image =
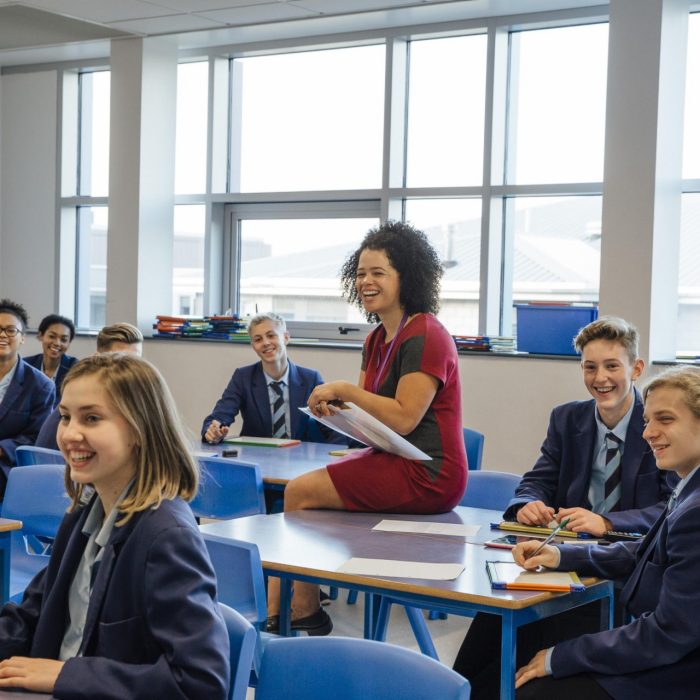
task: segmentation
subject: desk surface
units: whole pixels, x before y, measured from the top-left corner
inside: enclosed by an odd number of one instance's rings
[[[513,561],[510,551],[483,547],[483,542],[494,537],[489,524],[500,519],[500,511],[459,507],[449,513],[438,515],[391,515],[372,513],[353,513],[342,511],[297,511],[285,514],[253,516],[203,525],[201,529],[203,533],[252,542],[258,546],[263,565],[268,573],[293,574],[390,590],[396,594],[403,593],[459,603],[468,603],[510,609],[522,609],[562,594],[536,591],[492,590],[486,571],[486,561]],[[447,581],[370,577],[337,573],[337,569],[351,557],[360,557],[442,563],[462,563],[465,569],[456,580]],[[372,527],[384,519],[461,523],[479,525],[481,530],[473,537],[467,538],[372,531]],[[586,579],[587,584],[596,580]]]
[[[308,472],[325,466],[337,458],[328,454],[332,450],[343,449],[343,446],[324,443],[303,442],[297,445],[282,448],[245,445],[229,445],[225,444],[211,445],[204,443],[196,447],[196,456],[203,456],[206,452],[219,457],[223,449],[234,448],[238,450],[238,455],[235,459],[259,464],[264,483],[284,485],[289,481]]]
[[[0,532],[5,532],[10,531],[17,530],[22,528],[22,522],[18,520],[7,519],[5,518],[0,518]]]

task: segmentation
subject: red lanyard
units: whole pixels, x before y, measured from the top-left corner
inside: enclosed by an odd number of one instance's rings
[[[406,311],[404,313],[396,333],[390,343],[386,353],[382,359],[381,345],[378,349],[377,368],[372,387],[372,393],[377,393],[378,391],[380,381],[392,352],[394,346],[408,319],[408,315]]]

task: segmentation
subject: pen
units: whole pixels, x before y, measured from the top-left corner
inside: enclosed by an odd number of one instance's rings
[[[528,559],[533,557],[539,553],[543,549],[545,545],[549,544],[562,529],[564,529],[570,520],[570,518],[566,518],[559,523],[559,524],[551,533],[532,554],[528,557]]]

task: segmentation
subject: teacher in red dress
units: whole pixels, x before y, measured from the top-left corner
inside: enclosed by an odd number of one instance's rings
[[[343,381],[324,383],[314,389],[307,403],[316,416],[330,415],[334,409],[330,402],[342,401],[354,403],[432,457],[425,461],[412,460],[369,448],[290,481],[285,490],[285,511],[304,509],[330,509],[372,512],[433,514],[449,511],[459,503],[467,483],[467,463],[462,434],[461,392],[456,349],[452,337],[434,316],[438,309],[442,264],[424,233],[405,223],[389,221],[369,231],[359,248],[348,258],[341,271],[341,281],[347,301],[362,307],[369,321],[380,322],[365,341],[358,385]],[[329,615],[319,607],[318,585],[295,581],[292,609],[292,628],[314,635],[328,634],[333,627]],[[275,632],[279,624],[279,579],[271,579],[268,600],[268,630]]]

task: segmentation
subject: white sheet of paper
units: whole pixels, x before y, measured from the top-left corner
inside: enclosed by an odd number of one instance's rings
[[[333,416],[315,417],[308,407],[299,407],[300,410],[330,428],[371,447],[409,459],[418,460],[432,460],[430,456],[423,452],[361,408],[352,403],[346,403]]]
[[[336,572],[357,575],[365,575],[381,577],[438,580],[455,580],[462,572],[465,566],[455,563],[431,563],[407,561],[375,559],[353,557],[338,568]]]
[[[457,536],[461,536],[466,537],[475,535],[480,529],[480,525],[472,525],[460,523],[420,522],[416,521],[394,520],[383,520],[371,529],[379,531],[399,532],[423,534]]]

